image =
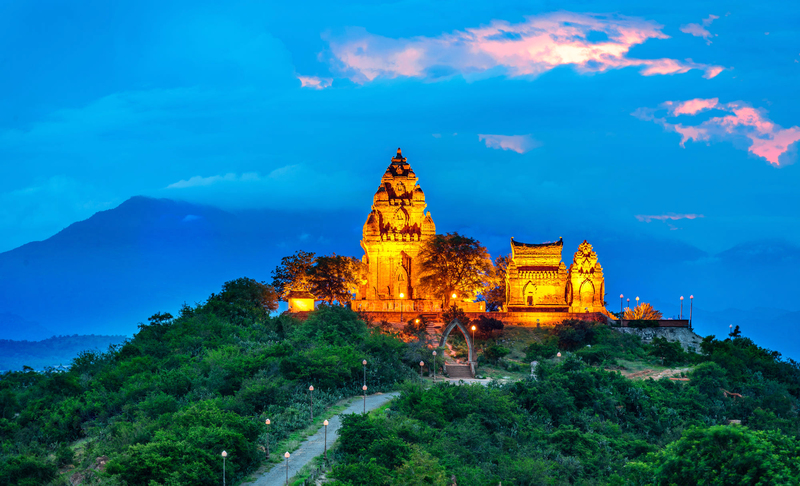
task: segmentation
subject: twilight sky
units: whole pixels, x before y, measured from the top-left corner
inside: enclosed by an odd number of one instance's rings
[[[520,2],[408,1],[386,2],[91,2],[9,0],[0,4],[0,159],[0,252],[45,237],[137,194],[183,200],[234,210],[257,208],[367,211],[381,175],[399,145],[415,169],[440,232],[459,230],[497,247],[511,236],[534,242],[553,240],[566,233],[598,237],[609,234],[687,244],[711,254],[754,241],[800,245],[800,167],[796,164],[800,133],[800,9],[789,2]]]

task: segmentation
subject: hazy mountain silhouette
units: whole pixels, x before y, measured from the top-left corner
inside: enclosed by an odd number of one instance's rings
[[[113,209],[97,213],[87,220],[73,224],[47,240],[29,243],[0,255],[0,312],[9,312],[40,323],[55,334],[133,334],[137,324],[157,311],[176,311],[184,301],[191,303],[202,301],[218,289],[224,281],[244,276],[270,281],[270,273],[282,257],[299,249],[357,255],[361,225],[353,214],[297,214],[264,210],[232,214],[215,208],[163,199],[134,197]],[[342,227],[342,221],[354,221],[352,227]]]
[[[199,303],[218,290],[224,281],[244,276],[267,281],[281,257],[299,250],[361,256],[359,241],[367,211],[300,212],[253,210],[233,213],[206,206],[163,199],[134,197],[113,209],[97,213],[89,219],[73,224],[45,241],[30,243],[0,255],[0,313],[15,314],[22,324],[0,318],[0,338],[35,339],[68,334],[134,334],[138,324],[157,311],[177,312],[183,302]],[[725,335],[729,324],[741,324],[744,334],[791,357],[800,358],[800,305],[796,300],[800,286],[789,270],[800,265],[800,248],[784,242],[756,242],[737,246],[713,256],[681,241],[628,238],[615,233],[582,235],[579,228],[559,233],[565,237],[564,261],[569,267],[573,253],[584,237],[594,245],[605,272],[608,308],[617,311],[619,290],[633,299],[637,294],[671,317],[679,315],[679,295],[685,295],[688,315],[688,295],[695,294],[695,326],[700,334]],[[436,220],[438,232],[459,231],[486,243],[493,255],[508,252],[508,236],[454,227],[446,213]],[[11,338],[9,327],[27,327],[35,336]],[[518,234],[518,241],[537,242],[537,229],[531,224],[532,235]]]

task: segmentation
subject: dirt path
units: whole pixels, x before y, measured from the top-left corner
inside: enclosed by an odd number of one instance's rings
[[[657,371],[652,369],[646,369],[634,372],[623,370],[607,370],[610,371],[619,371],[624,376],[630,379],[646,379],[650,378],[657,380],[667,377],[672,377],[688,372],[690,368],[675,368],[673,369],[669,369]]]
[[[324,451],[324,427],[321,427],[318,432],[306,439],[298,449],[291,453],[289,461],[289,476],[290,480],[304,466],[316,457],[322,455]],[[250,483],[242,483],[251,486],[278,486],[286,484],[286,462],[274,467]],[[327,434],[327,440],[329,446],[335,442],[338,437],[338,432],[341,426],[341,414],[362,413],[364,404],[362,399],[356,399],[344,411],[330,419]],[[367,395],[366,406],[367,411],[376,409],[398,395],[399,391],[382,394]],[[285,451],[273,451],[282,456]]]

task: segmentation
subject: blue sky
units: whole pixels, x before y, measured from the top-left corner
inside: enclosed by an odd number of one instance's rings
[[[417,2],[129,2],[6,1],[0,9],[0,159],[0,252],[52,235],[64,227],[138,194],[184,200],[231,209],[367,210],[380,176],[399,145],[417,172],[439,231],[464,231],[499,249],[513,236],[522,241],[548,241],[568,233],[594,239],[626,237],[669,242],[677,253],[688,246],[713,254],[752,242],[777,242],[795,249],[800,243],[797,143],[800,138],[800,9],[786,2]]]

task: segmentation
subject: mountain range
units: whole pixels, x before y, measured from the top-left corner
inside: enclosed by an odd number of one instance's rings
[[[0,339],[41,340],[51,336],[76,334],[133,335],[139,324],[158,311],[176,313],[184,303],[202,302],[225,281],[245,276],[266,282],[281,258],[298,250],[361,256],[359,242],[366,211],[301,211],[255,210],[232,212],[186,202],[137,196],[118,206],[73,224],[44,241],[30,243],[0,254]],[[800,285],[787,270],[800,265],[800,249],[788,243],[755,241],[712,255],[680,241],[628,237],[611,231],[589,235],[605,271],[608,309],[618,311],[620,290],[632,299],[637,294],[663,311],[666,317],[679,316],[679,295],[686,296],[684,314],[688,316],[688,295],[695,294],[694,323],[699,334],[724,335],[730,325],[740,325],[745,335],[788,356],[800,359],[800,304],[794,298],[800,291]],[[460,228],[443,213],[437,220],[437,232],[458,231],[485,242],[492,256],[508,251],[508,236]],[[565,241],[564,262],[571,264],[573,247],[587,237],[578,228],[562,232]],[[531,230],[522,241],[546,237]]]

